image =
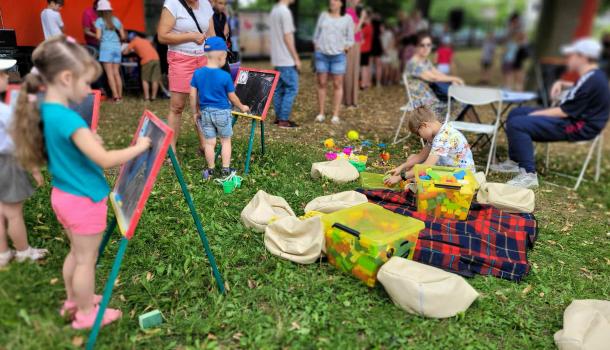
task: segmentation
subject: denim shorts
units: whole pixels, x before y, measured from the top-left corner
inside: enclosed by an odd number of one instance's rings
[[[233,135],[231,109],[222,109],[207,107],[201,110],[200,128],[206,139],[210,139],[218,137],[223,138],[229,138]]]
[[[102,63],[111,63],[120,64],[122,60],[122,54],[120,45],[114,45],[110,44],[108,45],[101,45],[100,47],[99,56],[98,60]]]
[[[346,55],[343,53],[335,55],[330,55],[324,54],[320,52],[315,52],[315,65],[316,73],[329,73],[335,75],[341,75],[345,74],[346,70],[347,63],[346,59]]]

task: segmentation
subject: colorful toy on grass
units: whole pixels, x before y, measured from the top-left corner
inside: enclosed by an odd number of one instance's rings
[[[358,140],[359,138],[359,134],[358,132],[354,130],[350,130],[346,135],[349,140],[354,141]]]
[[[333,149],[335,147],[335,143],[334,139],[330,138],[329,138],[324,141],[324,146],[328,149]]]
[[[372,142],[367,140],[365,140],[361,142],[361,147],[370,147],[372,146]]]
[[[391,157],[389,152],[385,151],[382,151],[380,154],[380,158],[383,160],[384,164],[388,162]]]
[[[159,325],[162,324],[163,320],[161,312],[158,310],[154,310],[147,313],[143,314],[139,316],[139,323],[140,327],[142,330],[151,328]]]
[[[464,169],[435,166],[420,165],[415,166],[414,170],[417,187],[417,212],[440,218],[463,220],[467,218],[471,202],[478,187],[478,183],[470,170]]]
[[[343,153],[349,157],[352,153],[352,147],[347,147],[343,148]]]
[[[337,159],[338,155],[336,152],[326,152],[325,156],[328,161],[331,161]]]
[[[230,175],[223,179],[216,179],[215,181],[222,186],[223,186],[223,190],[225,194],[229,194],[231,193],[236,189],[241,187],[241,183],[243,179],[243,178],[239,176],[238,177],[234,171]]]
[[[415,246],[420,232],[425,226],[423,222],[413,218],[394,213],[378,205],[370,203],[365,203],[322,216],[326,240],[326,251],[329,263],[363,281],[368,287],[375,287],[378,269],[393,256],[400,256],[412,260]]]

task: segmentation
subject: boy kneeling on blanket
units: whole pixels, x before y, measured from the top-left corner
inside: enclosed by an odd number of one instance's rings
[[[469,169],[474,173],[476,170],[469,144],[463,134],[447,123],[441,124],[436,116],[432,111],[425,107],[420,107],[413,112],[408,122],[409,129],[413,133],[419,135],[422,139],[426,140],[426,144],[418,154],[414,154],[408,157],[406,162],[390,171],[392,175],[386,179],[385,184],[391,186],[402,180],[407,182],[415,177],[413,168],[416,164],[435,165]]]

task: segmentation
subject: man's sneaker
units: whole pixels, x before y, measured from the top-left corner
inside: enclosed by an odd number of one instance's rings
[[[521,169],[521,173],[511,180],[506,183],[509,185],[531,189],[536,188],[539,186],[537,174],[535,173],[528,173],[523,169]]]
[[[315,120],[316,122],[320,122],[320,123],[324,122],[326,118],[323,114],[320,114],[316,116]]]
[[[333,116],[331,119],[331,123],[337,125],[341,123],[341,119],[337,116]]]
[[[222,177],[226,177],[231,175],[232,173],[236,172],[236,169],[232,168],[228,167],[230,168],[222,168],[221,172],[222,176]]]
[[[210,168],[203,170],[202,175],[203,180],[205,180],[206,181],[211,179],[214,175],[214,169],[208,169]]]
[[[279,121],[278,125],[280,128],[289,129],[294,129],[299,127],[299,125],[291,121]]]
[[[501,163],[493,164],[490,167],[491,170],[495,172],[506,173],[519,173],[520,171],[519,164],[509,159]]]

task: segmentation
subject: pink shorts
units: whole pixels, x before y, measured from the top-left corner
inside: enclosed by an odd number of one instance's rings
[[[95,204],[89,197],[73,195],[60,190],[60,189],[53,187],[51,195],[51,204],[58,220],[70,233],[78,235],[94,235],[102,232],[106,229],[107,215],[107,198]]]
[[[167,55],[168,65],[169,65],[168,72],[169,88],[171,92],[184,93],[190,93],[191,85],[191,80],[195,70],[204,66],[207,64],[207,56],[192,56],[173,51],[168,51]]]

